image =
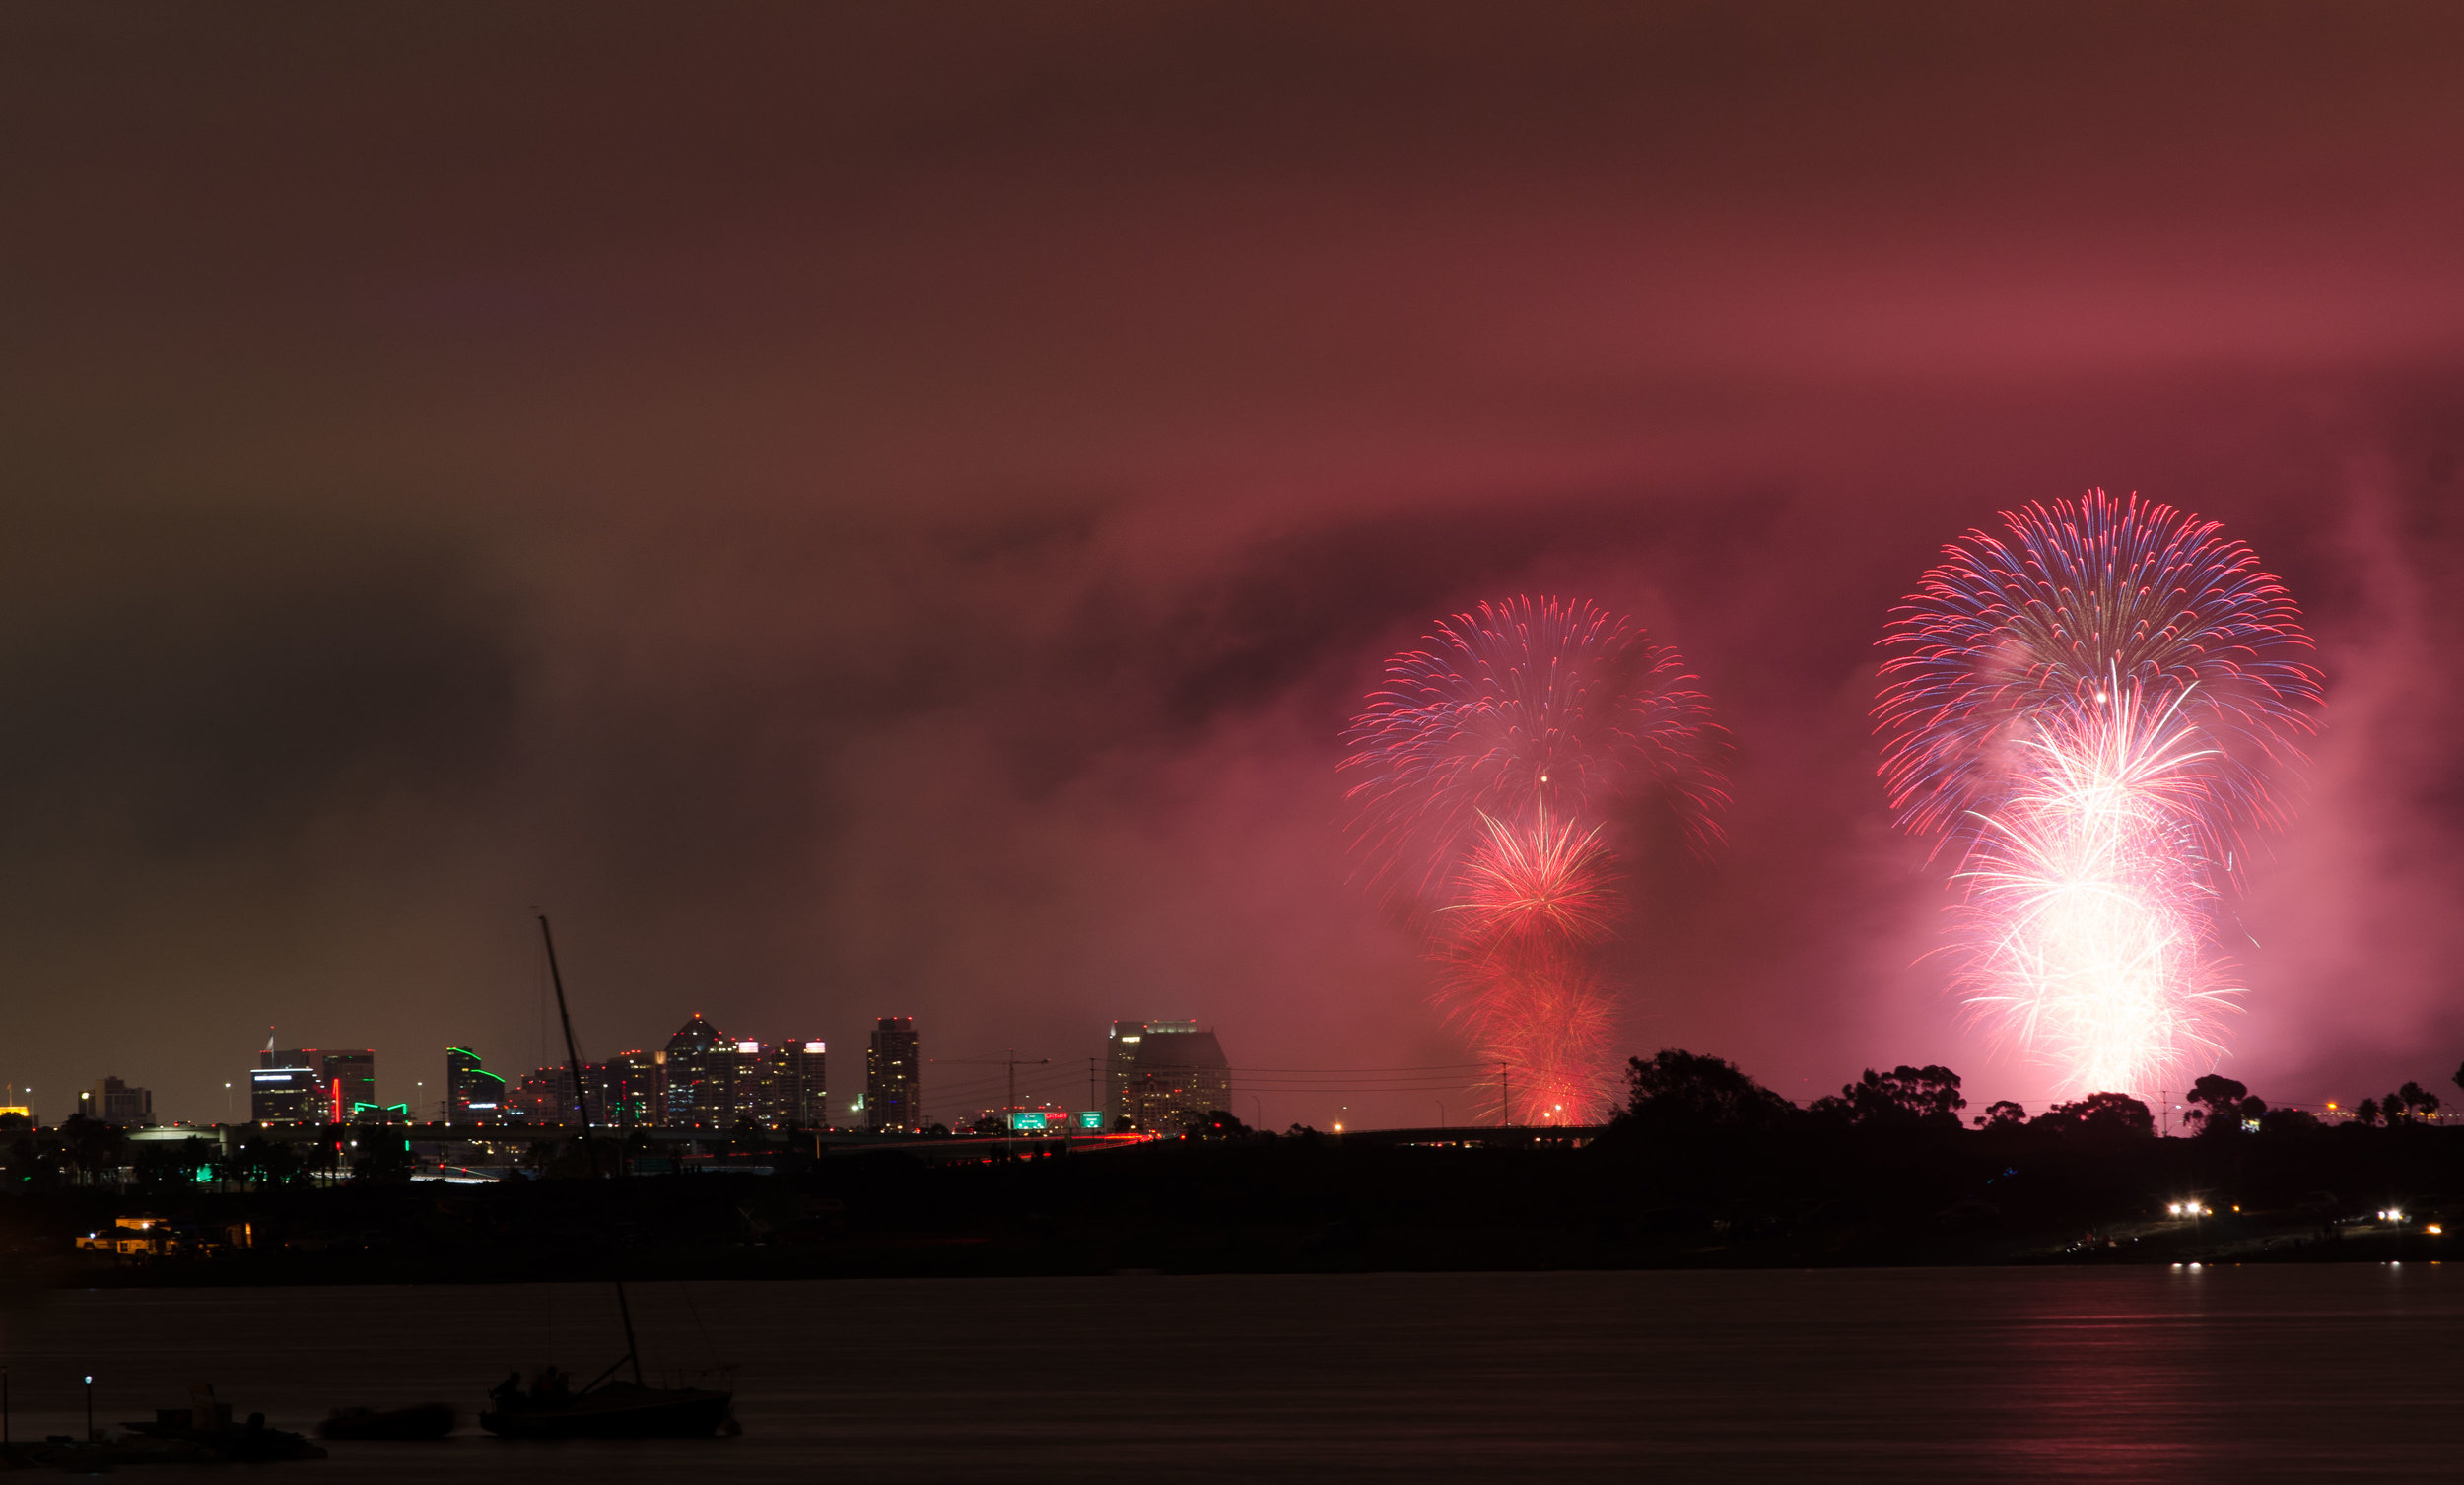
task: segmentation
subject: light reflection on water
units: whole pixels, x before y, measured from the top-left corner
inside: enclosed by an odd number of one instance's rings
[[[2056,1479],[2311,1478],[2361,1469],[2378,1479],[2449,1477],[2464,1446],[2452,1340],[2464,1316],[2464,1267],[2410,1266],[1162,1277],[639,1286],[634,1298],[651,1372],[734,1363],[744,1437],[712,1443],[508,1445],[472,1433],[435,1446],[335,1446],[335,1463],[301,1469],[377,1479],[536,1480],[543,1471],[580,1471],[598,1483],[703,1474],[717,1480],[1399,1479]],[[81,1376],[96,1372],[99,1417],[111,1422],[183,1401],[191,1377],[281,1426],[307,1427],[333,1405],[449,1399],[468,1411],[509,1366],[552,1361],[586,1378],[621,1351],[607,1290],[584,1286],[67,1292],[0,1316],[19,1438],[82,1427]]]

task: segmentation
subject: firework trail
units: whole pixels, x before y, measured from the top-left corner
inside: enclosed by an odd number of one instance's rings
[[[1656,789],[1697,845],[1710,845],[1725,793],[1707,758],[1719,730],[1676,652],[1653,644],[1641,631],[1588,601],[1523,597],[1453,616],[1424,640],[1430,647],[1392,656],[1383,683],[1344,733],[1354,842],[1380,888],[1420,908],[1434,955],[1445,967],[1443,998],[1485,1057],[1511,1066],[1515,1116],[1582,1121],[1602,1113],[1614,998],[1591,955],[1613,931],[1619,911],[1616,860],[1605,842],[1606,814],[1619,799]]]
[[[2066,1091],[2153,1092],[2168,1074],[2221,1051],[2221,1017],[2238,992],[2216,946],[2220,895],[2236,884],[2247,838],[2285,820],[2268,778],[2302,757],[2296,740],[2312,730],[2322,692],[2294,603],[2247,546],[2167,506],[2091,493],[2004,513],[2005,536],[1970,531],[1895,612],[1883,642],[1903,651],[1885,663],[1877,718],[1887,738],[1882,772],[1904,828],[1937,838],[1960,855],[1954,940],[1963,959],[1959,985],[1970,1006],[2059,1073]]]

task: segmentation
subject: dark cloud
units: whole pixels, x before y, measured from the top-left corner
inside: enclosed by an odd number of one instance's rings
[[[410,794],[457,808],[490,796],[507,763],[520,679],[513,607],[459,543],[426,533],[331,526],[286,517],[126,511],[109,518],[30,515],[8,523],[0,565],[0,850],[57,858],[99,851],[209,864],[218,853],[292,836],[325,813],[349,810],[376,796]]]

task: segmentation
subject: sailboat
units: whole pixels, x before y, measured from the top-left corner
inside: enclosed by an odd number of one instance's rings
[[[735,1432],[731,1390],[686,1387],[652,1387],[646,1384],[624,1281],[618,1276],[613,1287],[628,1351],[581,1390],[571,1390],[555,1368],[544,1369],[525,1391],[516,1373],[488,1393],[493,1406],[479,1415],[481,1427],[501,1437],[518,1439],[712,1437],[723,1431]],[[586,1090],[547,916],[539,916],[591,1174],[594,1181],[600,1175],[597,1151],[589,1129]],[[629,1368],[630,1382],[616,1376]]]

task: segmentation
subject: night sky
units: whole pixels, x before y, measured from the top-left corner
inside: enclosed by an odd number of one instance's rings
[[[1991,1046],[1943,993],[1942,872],[1884,811],[1868,718],[1882,621],[1946,540],[2021,501],[2133,489],[2224,521],[2292,585],[2319,638],[2331,700],[2298,818],[2231,910],[2249,993],[2224,1067],[2272,1100],[2358,1099],[2464,1058],[2464,765],[2457,743],[2464,539],[2464,14],[2416,6],[2079,7],[1704,7],[1138,4],[15,9],[0,27],[0,1066],[49,1119],[104,1072],[155,1088],[164,1116],[210,1118],[273,1024],[282,1046],[375,1046],[385,1098],[435,1097],[447,1042],[518,1071],[542,1052],[535,903],[555,915],[585,1056],[656,1044],[696,1009],[736,1035],[828,1037],[844,1108],[873,1016],[914,1014],[934,1057],[1052,1056],[1067,1104],[1113,1017],[1198,1017],[1244,1066],[1458,1062],[1413,939],[1355,880],[1342,844],[1336,734],[1385,657],[1448,609],[1523,590],[1588,596],[1637,616],[1689,658],[1738,743],[1727,849],[1637,872],[1622,1046],[1721,1052],[1803,1101],[1877,1063],[1948,1062],[1985,1098],[2044,1099],[2051,1080]],[[1268,1097],[1241,1116],[1327,1123],[1342,1100]],[[1429,1122],[1430,1100],[1353,1101],[1357,1122]]]

